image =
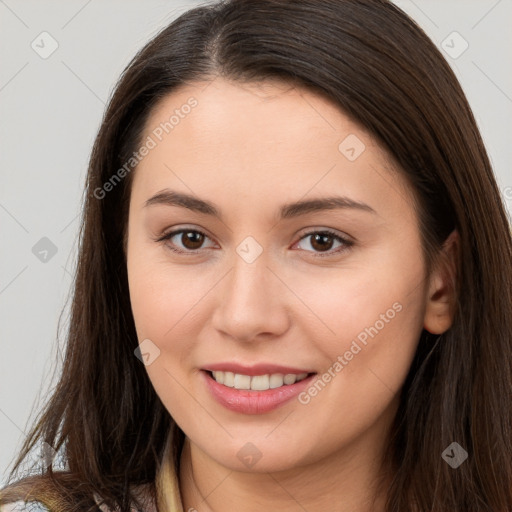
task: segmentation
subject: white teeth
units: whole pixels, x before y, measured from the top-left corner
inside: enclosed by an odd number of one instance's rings
[[[281,374],[271,374],[269,380],[269,387],[272,389],[283,386],[284,382],[283,375]]]
[[[222,384],[224,383],[224,372],[220,371],[212,371],[213,375],[216,381]]]
[[[239,374],[234,374],[233,372],[213,371],[212,374],[214,379],[219,383],[229,387],[241,390],[250,390],[261,391],[278,388],[284,385],[291,385],[306,378],[308,374],[307,373],[295,374],[269,374],[257,376],[251,376]]]
[[[296,375],[292,374],[286,374],[284,377],[284,384],[289,385],[295,383],[296,379]]]
[[[223,374],[223,384],[226,386],[230,387],[234,387],[234,373],[230,372],[226,372],[218,371],[217,374]]]
[[[263,375],[261,376],[253,376],[250,380],[250,389],[253,390],[260,390],[260,391],[269,389],[269,375]]]
[[[236,374],[234,376],[234,386],[236,389],[245,390],[251,389],[251,377],[246,375]]]

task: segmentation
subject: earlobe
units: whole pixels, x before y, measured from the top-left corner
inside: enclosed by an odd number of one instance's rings
[[[440,253],[437,259],[437,264],[430,277],[430,282],[426,302],[426,308],[424,322],[424,329],[432,334],[439,335],[447,331],[452,325],[454,317],[457,299],[456,284],[459,264],[460,238],[458,233],[455,229],[446,240]]]

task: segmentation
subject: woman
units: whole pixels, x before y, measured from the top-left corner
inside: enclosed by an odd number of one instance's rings
[[[512,440],[511,423],[512,243],[509,223],[474,117],[452,70],[426,35],[397,7],[385,0],[235,0],[199,7],[182,15],[141,50],[126,69],[109,104],[91,155],[68,347],[61,379],[17,461],[19,468],[37,442],[63,454],[67,466],[58,472],[48,460],[40,474],[15,481],[0,492],[0,503],[37,502],[54,511],[115,510],[204,511],[231,510],[502,511],[512,510]]]

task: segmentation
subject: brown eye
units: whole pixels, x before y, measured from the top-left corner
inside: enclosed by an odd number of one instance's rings
[[[175,252],[193,254],[201,249],[206,239],[210,238],[206,234],[200,231],[191,229],[181,229],[179,230],[173,231],[161,237],[158,241],[169,241],[166,244],[168,248]]]
[[[320,251],[324,251],[329,250],[332,248],[334,241],[332,235],[319,233],[317,234],[311,235],[311,246],[315,249]]]
[[[348,251],[355,243],[329,230],[323,230],[321,231],[315,231],[305,234],[300,240],[299,244],[305,240],[309,240],[309,246],[313,249],[311,250],[306,249],[307,252],[312,252],[314,256],[333,256]],[[333,250],[331,250],[336,242],[340,245]]]
[[[204,240],[204,234],[194,231],[183,231],[181,234],[181,241],[184,247],[191,250],[198,249],[200,248]]]
[[[348,251],[355,243],[333,232],[324,230],[325,231],[315,231],[308,233],[301,238],[299,245],[304,240],[310,239],[309,244],[312,250],[306,249],[306,252],[312,252],[314,256],[333,256]],[[200,253],[206,239],[209,239],[208,235],[200,231],[192,229],[181,229],[170,232],[156,241],[160,242],[165,241],[168,248],[177,253],[192,255]],[[331,250],[335,243],[341,244],[335,250]]]

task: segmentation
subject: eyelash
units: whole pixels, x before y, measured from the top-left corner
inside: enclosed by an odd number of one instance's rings
[[[313,251],[304,251],[307,252],[313,252],[314,257],[327,257],[340,254],[348,251],[355,243],[343,237],[328,229],[324,229],[322,230],[310,231],[302,236],[299,241],[316,234],[324,235],[328,235],[332,237],[337,241],[341,242],[345,246],[336,250],[323,253],[317,253]],[[178,230],[172,231],[155,240],[158,242],[163,242],[171,239],[175,236],[179,234],[192,232],[193,233],[198,233],[209,239],[208,234],[196,229],[183,228]],[[167,244],[167,247],[174,252],[181,254],[192,256],[198,254],[201,249],[195,250],[182,250]]]

